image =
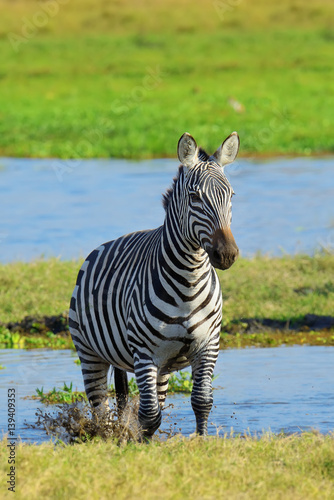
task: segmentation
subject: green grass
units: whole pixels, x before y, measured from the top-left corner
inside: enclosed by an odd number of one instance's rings
[[[334,273],[334,254],[318,254],[313,257],[303,255],[275,257],[258,256],[250,259],[240,258],[229,270],[219,273],[224,301],[223,310],[223,326],[241,318],[268,318],[287,321],[297,321],[307,314],[326,315],[333,315],[334,291],[333,277]],[[58,259],[50,259],[24,263],[0,264],[0,301],[1,319],[2,323],[18,322],[28,315],[33,317],[59,315],[67,311],[81,261],[62,261]]]
[[[297,1],[269,2],[244,0],[224,14],[216,9],[229,2],[194,3],[187,0],[156,3],[146,0],[139,5],[133,0],[118,2],[116,7],[101,1],[69,2],[25,43],[14,50],[8,38],[8,33],[22,33],[22,17],[32,21],[39,4],[19,0],[12,4],[1,0],[0,8],[0,49],[2,57],[0,80],[0,154],[5,156],[77,158],[90,157],[148,157],[175,156],[177,140],[184,131],[190,131],[207,150],[212,152],[231,131],[237,130],[241,138],[241,155],[274,154],[315,154],[334,151],[331,110],[334,106],[334,69],[332,24],[334,9],[331,2],[313,0],[304,5]],[[241,103],[243,111],[238,113],[231,104],[231,98]]]
[[[16,498],[39,498],[58,499],[62,498],[99,499],[117,498],[122,499],[139,498],[145,500],[209,499],[214,498],[273,500],[285,499],[302,500],[315,499],[328,500],[334,497],[334,440],[332,435],[324,436],[309,433],[298,436],[276,436],[265,435],[260,438],[242,437],[174,439],[164,442],[154,442],[148,445],[132,444],[118,447],[112,442],[95,441],[73,446],[55,446],[51,443],[36,445],[18,444],[16,451]],[[1,456],[0,469],[4,478],[9,468],[7,461],[8,451],[6,439],[0,443]],[[11,498],[9,493],[2,484],[2,498]]]
[[[299,332],[293,331],[267,331],[252,333],[238,333],[232,334],[221,331],[220,338],[220,345],[221,349],[228,348],[261,347],[278,347],[283,345],[287,346],[292,345],[329,345],[334,346],[334,328],[326,330],[308,330]]]
[[[264,319],[282,322],[286,324],[304,325],[304,316],[311,314],[319,316],[333,316],[334,290],[334,255],[322,253],[312,257],[303,255],[276,257],[257,256],[251,259],[240,258],[230,270],[219,273],[223,297],[222,347],[242,347],[248,345],[261,346],[272,346],[284,344],[305,344],[334,345],[333,328],[316,331],[305,325],[299,332],[260,327],[258,331],[247,331],[245,320],[255,318],[260,321]],[[0,343],[2,347],[19,348],[49,347],[54,348],[74,348],[69,336],[66,315],[81,261],[62,261],[57,258],[26,263],[13,263],[0,266],[0,305],[2,326],[0,326]],[[44,323],[56,316],[59,334],[55,334],[50,331],[51,326]],[[14,327],[15,323],[19,323],[13,331],[7,330]]]
[[[301,320],[306,314],[325,315],[333,315],[334,291],[334,254],[317,254],[312,257],[304,255],[286,256],[279,258],[260,256],[249,259],[240,258],[228,272],[219,272],[224,300],[223,312],[225,323],[242,318],[267,318],[291,322]]]
[[[76,281],[76,277],[81,264],[79,261],[72,261],[64,262],[57,259],[50,259],[48,260],[39,260],[28,263],[14,263],[6,265],[0,263],[0,299],[1,321],[5,323],[18,321],[27,315],[36,316],[52,315],[61,313],[68,310],[70,298]]]

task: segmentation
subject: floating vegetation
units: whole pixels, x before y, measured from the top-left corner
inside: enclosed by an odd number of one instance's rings
[[[32,395],[29,399],[36,399],[40,400],[43,404],[68,404],[80,401],[87,400],[85,392],[79,391],[73,391],[73,386],[72,382],[68,385],[64,382],[63,389],[56,389],[55,387],[50,391],[44,394],[44,388],[36,388],[37,395]]]
[[[172,374],[169,379],[168,393],[191,393],[193,387],[193,383],[192,376],[190,372],[181,371]]]
[[[67,313],[54,316],[45,316],[41,317],[25,316],[20,322],[10,322],[6,324],[0,324],[0,348],[30,348],[75,349],[69,331]]]
[[[39,348],[65,349],[74,349],[74,345],[70,336],[64,338],[60,335],[54,335],[51,331],[44,336],[34,336],[24,337],[24,343],[23,347],[28,348],[26,349]]]
[[[133,377],[128,380],[128,386],[129,396],[132,397],[139,395],[139,390],[136,381],[134,377]],[[111,387],[114,391],[114,387],[112,385]]]
[[[68,386],[65,381],[61,389],[55,387],[51,390],[47,392],[44,392],[44,387],[40,388],[36,388],[36,394],[28,397],[28,399],[38,400],[44,404],[69,404],[77,402],[87,401],[87,397],[85,391],[77,391],[73,390],[73,384],[71,381]],[[193,384],[191,373],[182,371],[181,372],[173,373],[169,379],[168,393],[183,393],[190,394],[192,390]],[[128,380],[129,390],[129,396],[132,398],[139,395],[138,387],[135,378],[133,377]],[[115,387],[111,384],[108,391],[108,397],[115,397]]]
[[[17,332],[13,333],[6,328],[0,326],[0,347],[10,348],[15,349],[24,347],[24,338]]]
[[[29,349],[36,348],[68,349],[75,349],[70,335],[68,333],[64,336],[60,334],[55,334],[51,331],[48,331],[42,334],[27,334],[21,331],[12,331],[3,326],[0,326],[0,348],[9,348],[14,349],[25,348]]]

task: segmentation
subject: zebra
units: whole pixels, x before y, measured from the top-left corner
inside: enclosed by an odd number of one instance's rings
[[[187,366],[192,368],[193,385],[191,403],[196,419],[196,433],[207,436],[207,421],[213,403],[212,377],[219,350],[219,342],[222,314],[222,295],[219,281],[215,268],[226,270],[237,260],[239,250],[231,231],[231,199],[234,192],[224,173],[224,166],[234,161],[239,149],[239,135],[233,131],[211,157],[197,145],[195,139],[188,133],[183,134],[178,142],[177,153],[181,164],[171,186],[163,196],[165,215],[163,224],[155,229],[134,232],[103,244],[91,252],[80,269],[70,304],[69,317],[69,329],[80,360],[85,389],[89,403],[99,411],[108,412],[107,375],[111,364],[114,368],[116,399],[120,416],[125,407],[128,395],[127,372],[134,372],[139,391],[139,404],[138,417],[143,439],[150,439],[161,424],[161,410],[165,401],[170,374]]]

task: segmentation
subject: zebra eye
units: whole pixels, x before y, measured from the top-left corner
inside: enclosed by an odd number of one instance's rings
[[[195,193],[190,193],[190,200],[195,203],[199,203],[201,202],[201,198],[199,194]]]

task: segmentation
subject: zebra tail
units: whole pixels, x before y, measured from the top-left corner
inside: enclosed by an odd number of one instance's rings
[[[116,399],[119,417],[124,410],[128,400],[128,385],[127,372],[119,368],[114,367],[114,379],[115,383]]]

